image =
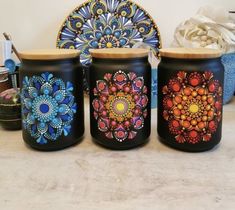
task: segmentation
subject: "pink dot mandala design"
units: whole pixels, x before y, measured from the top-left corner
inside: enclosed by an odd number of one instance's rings
[[[207,71],[202,74],[197,72],[187,73],[183,71],[179,71],[177,76],[171,79],[166,86],[163,87],[163,116],[166,121],[168,121],[168,127],[171,134],[175,136],[175,140],[179,143],[188,143],[195,144],[201,142],[206,142],[211,140],[212,134],[216,132],[218,125],[221,120],[222,114],[222,88],[218,80],[215,80],[212,72]]]
[[[104,79],[96,81],[96,86],[93,91],[95,98],[92,103],[94,110],[93,114],[95,119],[97,120],[97,124],[99,131],[103,132],[108,139],[115,139],[120,142],[127,140],[131,140],[135,138],[139,130],[141,130],[144,126],[144,120],[147,116],[147,106],[149,101],[147,95],[147,88],[144,84],[144,80],[143,77],[138,77],[135,73],[131,72],[127,74],[121,70],[113,74],[108,73],[104,75]]]

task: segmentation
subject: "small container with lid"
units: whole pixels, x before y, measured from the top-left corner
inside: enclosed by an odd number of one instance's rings
[[[82,68],[79,63],[79,52],[76,50],[34,50],[22,52],[20,54],[22,61],[22,65],[20,69],[20,77],[21,95],[22,111],[23,137],[24,141],[32,147],[39,150],[59,150],[79,142],[83,135],[84,131],[83,76]]]
[[[219,143],[221,138],[222,118],[224,72],[223,66],[221,63],[221,52],[217,50],[205,49],[194,49],[177,48],[173,49],[164,49],[160,50],[161,56],[161,61],[159,65],[158,84],[158,133],[162,142],[175,148],[180,150],[196,152],[208,150],[212,148]]]
[[[0,93],[6,90],[11,88],[11,86],[12,88],[11,83],[9,79],[9,74],[8,70],[4,67],[0,67]]]
[[[17,88],[11,88],[0,93],[0,124],[4,129],[11,130],[20,130],[21,128],[21,111],[20,94],[20,90]]]
[[[93,61],[90,70],[90,120],[91,134],[94,141],[110,149],[128,149],[136,147],[147,142],[150,132],[151,106],[151,67],[148,61],[148,50],[144,49],[128,49],[115,48],[111,49],[90,50]]]

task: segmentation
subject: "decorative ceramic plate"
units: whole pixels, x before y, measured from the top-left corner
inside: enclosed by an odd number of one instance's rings
[[[158,28],[153,20],[145,10],[134,3],[128,0],[90,0],[78,7],[66,18],[58,34],[57,45],[58,48],[71,48],[79,49],[81,52],[81,63],[88,66],[91,62],[91,57],[89,51],[92,48],[98,49],[99,48],[120,48],[124,47],[129,48],[138,42],[143,42],[149,45],[157,57],[161,46],[160,34],[159,34]]]

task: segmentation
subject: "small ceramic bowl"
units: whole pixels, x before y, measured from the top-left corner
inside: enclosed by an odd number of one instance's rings
[[[229,53],[231,54],[226,54],[222,56],[222,62],[224,66],[225,71],[224,74],[224,96],[223,103],[225,104],[229,102],[232,98],[234,94],[235,88],[235,53]]]
[[[20,94],[20,90],[18,89],[9,89],[5,91],[4,90],[1,94],[0,92],[0,123],[3,128],[10,130],[16,130],[21,129],[21,111]]]

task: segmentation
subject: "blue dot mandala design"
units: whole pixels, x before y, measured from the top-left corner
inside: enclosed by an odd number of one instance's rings
[[[71,128],[71,123],[75,114],[77,110],[77,104],[73,101],[75,101],[73,94],[73,84],[70,82],[64,83],[62,79],[56,78],[51,74],[47,72],[42,74],[39,76],[28,77],[24,77],[22,89],[21,93],[22,107],[22,117],[24,129],[26,129],[32,137],[36,139],[37,143],[41,144],[45,144],[49,141],[56,141],[62,134],[65,136],[69,135]]]
[[[128,0],[91,0],[86,2],[74,10],[66,19],[59,33],[57,43],[57,48],[67,48],[78,49],[82,52],[80,58],[82,64],[87,65],[91,63],[91,57],[88,49],[113,48],[129,48],[138,42],[143,42],[151,47],[152,51],[157,55],[159,55],[159,50],[161,46],[160,34],[157,26],[153,20],[146,11],[133,2]]]

